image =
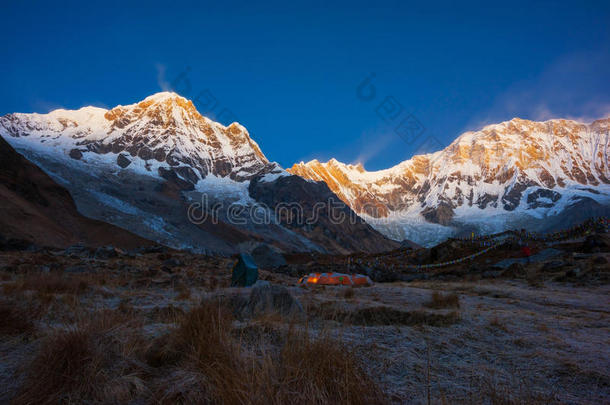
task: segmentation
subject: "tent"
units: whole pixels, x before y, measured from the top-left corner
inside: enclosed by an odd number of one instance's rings
[[[299,280],[299,284],[304,285],[342,285],[363,286],[372,285],[373,283],[368,276],[357,274],[350,275],[341,273],[311,273],[307,276],[304,276]]]
[[[247,254],[244,253],[240,254],[237,262],[234,266],[232,270],[232,279],[231,286],[245,287],[253,285],[257,281],[258,277],[258,269],[255,263],[253,258]]]

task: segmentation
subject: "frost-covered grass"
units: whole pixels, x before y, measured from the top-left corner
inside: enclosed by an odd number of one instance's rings
[[[537,262],[525,267],[520,278],[477,278],[481,273],[464,273],[453,281],[435,279],[413,282],[377,283],[370,287],[298,287],[296,277],[260,270],[260,278],[284,287],[303,305],[304,318],[271,313],[249,317],[237,310],[250,293],[248,288],[229,288],[231,259],[164,250],[155,253],[123,254],[104,260],[45,250],[38,252],[0,252],[0,403],[57,403],[68,397],[72,402],[155,403],[313,403],[321,404],[340,403],[479,403],[502,404],[573,403],[606,403],[610,396],[608,366],[610,351],[607,342],[609,279],[606,252],[575,257],[549,267]]]

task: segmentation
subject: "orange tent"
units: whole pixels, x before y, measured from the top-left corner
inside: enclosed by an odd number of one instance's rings
[[[341,273],[311,273],[307,276],[303,276],[299,281],[299,284],[304,285],[344,285],[365,286],[374,284],[368,276],[357,274],[350,275]]]

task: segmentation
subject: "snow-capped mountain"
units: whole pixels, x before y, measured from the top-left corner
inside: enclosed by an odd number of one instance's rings
[[[510,121],[488,126],[479,131],[464,133],[443,150],[431,154],[416,156],[387,170],[368,172],[360,165],[345,164],[333,159],[325,163],[314,161],[296,164],[287,171],[308,179],[325,182],[339,197],[377,229],[395,239],[408,238],[418,243],[433,244],[446,237],[463,231],[492,232],[506,228],[527,227],[535,230],[552,229],[560,220],[565,227],[571,218],[576,221],[589,210],[606,211],[610,201],[610,119],[602,119],[589,124],[564,119],[535,122],[516,118]],[[571,213],[567,217],[561,213]]]
[[[248,179],[266,169],[273,169],[255,141],[251,139],[246,129],[236,122],[226,127],[199,114],[192,102],[174,93],[162,92],[148,97],[140,102],[125,106],[118,106],[110,110],[92,107],[86,107],[76,111],[56,110],[48,114],[10,114],[0,118],[0,125],[4,133],[12,137],[23,137],[31,148],[37,142],[47,148],[52,145],[76,160],[95,154],[111,156],[122,169],[129,166],[135,157],[145,162],[145,170],[163,168],[174,171],[181,179],[194,183],[210,175],[238,180]]]
[[[142,236],[173,247],[190,249],[196,251],[235,252],[254,241],[273,243],[287,250],[347,252],[357,250],[382,250],[396,245],[362,221],[343,226],[324,220],[303,226],[276,217],[273,206],[263,206],[258,202],[264,197],[260,190],[269,189],[286,198],[301,194],[264,185],[282,180],[283,187],[306,189],[310,199],[326,199],[331,192],[290,174],[274,163],[269,162],[245,128],[236,122],[226,127],[199,114],[192,102],[174,93],[164,92],[152,95],[137,103],[110,109],[87,107],[74,111],[60,109],[46,114],[10,114],[0,117],[0,133],[14,148],[40,167],[71,192],[81,213],[122,227]],[[190,208],[199,203],[203,221],[194,220]],[[265,223],[253,219],[252,212],[267,211]],[[335,235],[359,234],[358,238],[338,237],[339,241],[330,241]],[[281,201],[276,198],[270,200],[276,205],[293,201]],[[339,200],[345,210],[352,210]],[[285,182],[284,177],[297,179]]]

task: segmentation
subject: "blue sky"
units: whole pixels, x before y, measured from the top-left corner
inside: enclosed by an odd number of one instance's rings
[[[4,2],[1,30],[3,61],[0,65],[0,114],[15,112],[47,112],[56,108],[77,108],[90,104],[106,107],[136,102],[170,85],[191,99],[201,95],[197,104],[202,113],[222,121],[234,116],[247,128],[269,158],[287,167],[301,160],[336,158],[346,162],[363,162],[368,170],[387,168],[418,153],[444,147],[465,130],[513,118],[547,119],[552,117],[599,118],[610,113],[610,2],[512,2],[492,7],[486,2],[356,2],[268,2],[263,6],[249,2],[78,2]],[[371,78],[372,87],[359,87],[363,80]],[[213,106],[205,101],[207,95],[217,100]]]

